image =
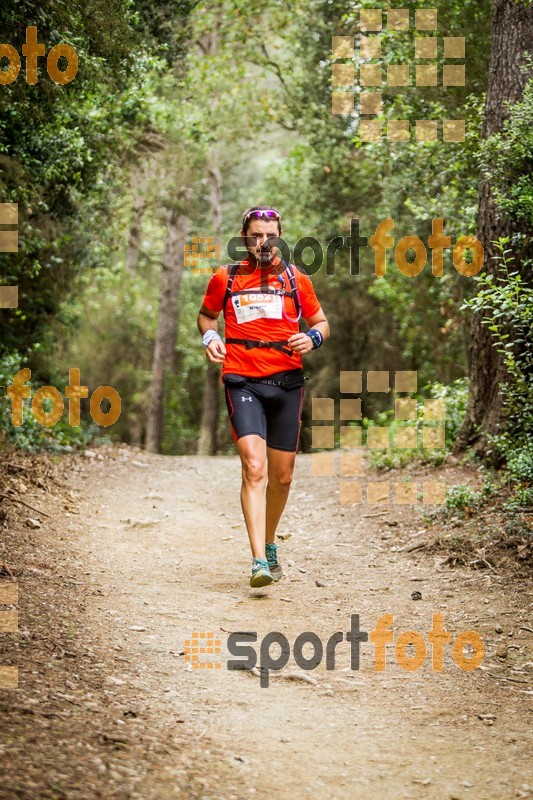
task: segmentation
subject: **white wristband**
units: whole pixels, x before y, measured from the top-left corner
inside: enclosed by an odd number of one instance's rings
[[[212,329],[208,329],[203,335],[202,340],[204,347],[207,347],[210,343],[212,341],[216,339],[221,339],[221,338],[217,331]]]

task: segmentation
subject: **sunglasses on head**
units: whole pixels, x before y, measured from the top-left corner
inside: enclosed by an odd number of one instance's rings
[[[249,219],[273,219],[279,222],[281,219],[280,213],[273,209],[262,209],[258,210],[252,210],[243,216],[243,227]]]

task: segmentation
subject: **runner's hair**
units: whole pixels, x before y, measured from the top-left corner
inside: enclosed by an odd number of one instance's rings
[[[254,205],[246,210],[243,214],[243,219],[248,214],[253,211],[270,210],[276,211],[281,217],[281,215],[277,208],[271,205]],[[248,227],[252,220],[248,219],[243,225],[243,230],[244,234],[246,234]],[[278,228],[281,232],[281,219],[276,222],[278,222]]]

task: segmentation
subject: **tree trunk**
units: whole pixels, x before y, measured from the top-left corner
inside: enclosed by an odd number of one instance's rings
[[[146,192],[148,184],[148,173],[146,168],[141,175],[140,179],[134,182],[133,189],[135,193],[133,205],[133,213],[129,231],[128,241],[126,250],[125,263],[126,268],[131,274],[135,274],[139,258],[142,235],[142,224],[146,206]]]
[[[198,454],[215,454],[217,449],[219,400],[220,396],[219,368],[209,362],[205,376],[203,396],[203,405],[198,446],[197,450]],[[208,174],[210,189],[210,199],[211,225],[215,244],[221,246],[222,242],[221,234],[222,214],[222,176],[219,168],[217,147],[213,146],[210,153]],[[216,15],[214,23],[211,29],[198,44],[205,55],[215,55],[219,50],[219,31],[223,16],[224,8],[222,2],[217,2],[215,9]],[[211,113],[215,119],[218,99],[215,95],[211,103]]]
[[[509,113],[507,103],[514,104],[522,98],[526,77],[520,69],[524,62],[524,53],[531,49],[533,41],[533,13],[527,9],[524,0],[495,0],[492,24],[490,69],[482,137],[486,138],[502,130],[503,124]],[[503,407],[500,386],[506,381],[506,370],[493,344],[492,334],[482,322],[483,313],[478,313],[473,317],[469,352],[470,390],[466,415],[456,446],[459,451],[471,445],[479,456],[487,452],[487,435],[496,433],[502,421]],[[483,178],[480,185],[477,236],[485,250],[484,270],[493,274],[497,273],[499,262],[493,258],[499,254],[492,242],[504,236],[512,236],[517,229],[512,222],[499,212],[492,197],[490,183]]]
[[[189,216],[174,208],[170,213],[167,225],[167,231],[162,268],[160,290],[158,323],[152,369],[152,390],[148,418],[146,441],[146,449],[152,452],[160,452],[164,433],[165,409],[165,378],[172,366],[177,337],[177,301],[179,296],[184,267],[184,246],[189,227]]]
[[[202,414],[198,446],[197,450],[198,454],[208,454],[213,455],[217,452],[218,436],[218,418],[220,386],[220,372],[218,367],[209,362],[205,377]]]
[[[203,399],[203,405],[197,454],[215,454],[217,449],[219,400],[220,396],[219,367],[209,362],[205,376]],[[218,153],[213,149],[211,156],[209,169],[211,221],[215,245],[221,245],[222,201],[222,179],[218,163]]]

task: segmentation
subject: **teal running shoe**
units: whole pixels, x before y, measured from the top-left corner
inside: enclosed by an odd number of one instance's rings
[[[250,586],[254,588],[265,586],[271,584],[274,580],[269,568],[268,561],[264,559],[257,559],[253,559],[252,571],[250,581]]]
[[[275,582],[279,581],[282,578],[283,574],[282,568],[278,561],[277,556],[277,545],[274,543],[266,543],[266,554],[268,563],[272,577]]]

